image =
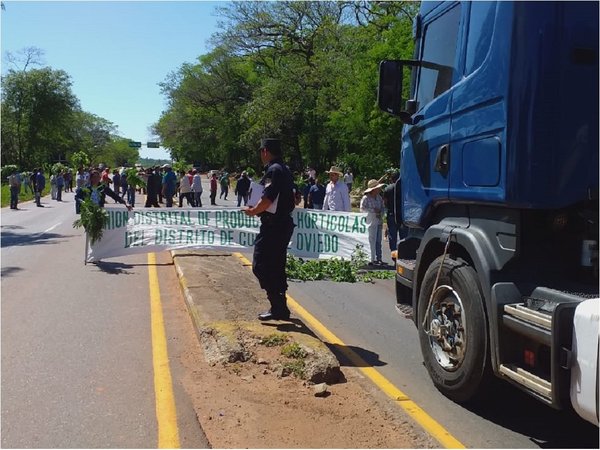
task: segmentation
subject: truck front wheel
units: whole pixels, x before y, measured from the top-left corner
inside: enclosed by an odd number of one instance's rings
[[[483,298],[476,272],[470,265],[460,258],[454,259],[447,255],[445,259],[439,257],[432,262],[425,274],[419,296],[418,309],[418,324],[420,344],[425,365],[435,386],[446,396],[457,402],[466,402],[475,398],[489,375],[489,354]],[[442,266],[437,286],[434,286],[440,266]]]

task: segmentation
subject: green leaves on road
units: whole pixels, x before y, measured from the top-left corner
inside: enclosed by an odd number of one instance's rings
[[[339,259],[335,258],[324,260],[304,260],[288,254],[286,268],[286,272],[289,279],[301,281],[307,281],[326,280],[338,282],[349,282],[353,283],[358,281],[371,282],[375,279],[390,279],[394,277],[394,270],[382,270],[372,271],[364,270],[367,260],[366,255],[361,246],[357,246],[350,260]]]

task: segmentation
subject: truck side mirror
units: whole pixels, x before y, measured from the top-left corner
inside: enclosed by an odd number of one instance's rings
[[[401,112],[402,80],[402,66],[399,61],[391,60],[385,60],[380,62],[379,69],[378,104],[380,109],[384,111],[397,116]]]
[[[412,125],[414,122],[412,116],[416,113],[417,107],[417,102],[409,99],[406,103],[406,109],[402,109],[401,105],[402,101],[402,92],[403,70],[404,66],[418,67],[421,63],[411,60],[385,60],[380,62],[379,69],[378,104],[381,110],[387,112],[400,118],[403,123]]]

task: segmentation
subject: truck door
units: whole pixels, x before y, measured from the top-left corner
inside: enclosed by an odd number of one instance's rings
[[[417,104],[417,112],[413,115],[414,125],[407,125],[403,137],[402,165],[403,185],[410,187],[403,194],[403,206],[404,221],[415,226],[426,226],[427,214],[438,203],[447,201],[449,185],[450,137],[452,85],[457,73],[457,47],[461,14],[460,4],[442,2],[439,7],[423,17],[420,60],[424,64],[418,69],[415,97]],[[443,68],[433,69],[422,67],[428,65]]]

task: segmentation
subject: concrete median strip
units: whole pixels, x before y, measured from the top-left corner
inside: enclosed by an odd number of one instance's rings
[[[221,396],[232,394],[232,402],[239,404],[249,397],[259,396],[251,407],[263,412],[266,407],[275,408],[275,415],[281,416],[282,425],[296,414],[308,431],[312,420],[316,420],[314,427],[330,420],[337,432],[328,436],[314,436],[309,432],[302,433],[302,440],[290,436],[289,427],[278,433],[272,418],[266,429],[251,438],[247,437],[238,442],[231,433],[224,441],[220,440],[223,435],[215,429],[213,446],[242,447],[254,446],[299,447],[328,447],[333,446],[434,448],[440,446],[429,434],[423,433],[416,424],[411,424],[400,410],[385,404],[384,395],[365,384],[358,372],[342,373],[337,358],[319,336],[320,332],[299,313],[300,319],[262,323],[256,319],[256,314],[268,306],[263,293],[248,266],[250,262],[240,255],[209,250],[185,251],[171,251],[189,313],[202,349],[204,360],[211,369],[205,375],[222,381],[234,372],[238,377]],[[210,398],[204,397],[203,406],[197,408],[197,415],[210,440],[211,428],[216,426],[210,405],[224,404],[224,397],[215,400],[212,392]],[[295,408],[280,398],[287,391],[296,404]],[[361,441],[364,432],[377,426],[377,438],[368,434]],[[278,379],[281,379],[281,389],[267,388]],[[310,404],[309,397],[329,404]],[[228,421],[229,415],[216,415],[220,421]],[[314,386],[325,382],[329,387],[321,387],[317,392]],[[278,440],[279,446],[272,440],[275,433]],[[368,412],[362,419],[359,410]],[[303,381],[293,382],[290,378],[296,378]],[[305,393],[299,397],[298,389]],[[332,394],[335,401],[328,400]],[[305,388],[297,387],[300,382]],[[440,442],[447,447],[448,442]]]
[[[193,320],[196,332],[204,351],[205,358],[209,364],[244,362],[250,360],[254,354],[250,347],[256,339],[265,339],[274,331],[271,327],[263,325],[255,319],[257,312],[264,307],[263,292],[258,286],[252,275],[240,270],[240,263],[231,254],[209,251],[173,251],[172,255],[188,309]],[[278,328],[287,332],[306,351],[304,374],[306,380],[316,383],[337,383],[342,377],[338,361],[328,348],[298,320],[293,322],[281,322]],[[207,264],[198,265],[198,258],[202,258]]]

